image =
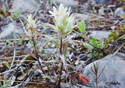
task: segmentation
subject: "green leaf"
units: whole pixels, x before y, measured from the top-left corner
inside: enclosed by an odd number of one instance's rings
[[[47,64],[47,68],[49,72],[51,70],[49,66]]]
[[[1,88],[6,88],[7,86],[7,82],[6,79],[3,83],[3,87]]]
[[[93,57],[93,54],[91,53],[90,52],[87,56],[91,58]]]
[[[102,44],[98,46],[100,47],[98,48],[103,49],[104,47],[104,45]]]
[[[4,4],[2,7],[4,13],[6,13],[6,8]]]
[[[11,40],[6,40],[6,43],[10,44],[11,42]]]
[[[90,50],[92,49],[90,45],[88,44],[84,44],[84,47]]]
[[[92,38],[90,41],[90,42],[94,47],[99,48],[99,46],[96,38]]]
[[[11,80],[9,78],[9,88],[11,88]]]
[[[99,53],[100,56],[104,56],[103,53]]]
[[[0,18],[3,18],[3,16],[4,15],[0,14]]]
[[[48,75],[42,74],[42,77],[46,79],[46,78],[52,80],[52,78]]]
[[[22,45],[23,39],[19,39],[21,40],[18,40],[18,44]]]
[[[88,37],[84,34],[80,34],[81,37],[87,40],[88,40]]]
[[[41,54],[45,54],[45,50],[43,48],[41,51]]]
[[[94,51],[95,56],[99,56],[99,53],[95,51],[95,53]]]
[[[103,12],[104,7],[102,6],[99,10],[99,15],[103,15],[104,11]]]
[[[59,41],[57,41],[53,40],[53,42],[56,46],[56,48],[60,48],[60,46]]]
[[[24,74],[24,70],[25,69],[21,68],[21,73]]]
[[[77,24],[80,31],[80,32],[85,33],[86,32],[85,27],[86,29],[86,25],[84,20],[83,20],[78,24]]]
[[[115,33],[111,33],[109,36],[109,38],[113,38],[115,41],[118,37],[119,36]]]
[[[9,63],[7,62],[3,63],[9,68],[10,68]]]
[[[110,41],[106,38],[104,38],[105,46],[108,46],[109,42]]]
[[[31,41],[30,39],[28,43],[33,47],[34,47],[32,39]]]
[[[22,15],[22,10],[16,10],[15,12],[14,10],[14,15],[18,17],[20,17],[21,13]]]

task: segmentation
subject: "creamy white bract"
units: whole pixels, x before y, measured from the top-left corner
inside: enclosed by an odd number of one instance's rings
[[[32,36],[35,32],[37,28],[37,26],[35,20],[34,21],[31,14],[27,16],[27,22],[28,34],[30,36]]]
[[[69,10],[66,6],[65,8],[63,4],[60,4],[59,9],[58,9],[55,7],[53,7],[53,11],[49,11],[52,16],[53,16],[53,20],[55,24],[54,30],[57,32],[61,33],[62,34],[66,34],[72,31],[72,30],[74,26],[74,18],[71,14],[70,16],[71,12],[70,7]]]

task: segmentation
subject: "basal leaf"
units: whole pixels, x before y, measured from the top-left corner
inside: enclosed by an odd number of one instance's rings
[[[86,26],[84,20],[83,20],[78,24],[77,24],[80,31],[80,32],[85,33],[86,29],[85,31]]]
[[[90,41],[90,42],[94,47],[99,48],[98,42],[97,42],[96,38],[92,38]]]

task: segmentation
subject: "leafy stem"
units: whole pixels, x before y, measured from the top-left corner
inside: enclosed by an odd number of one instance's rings
[[[34,50],[35,57],[36,57],[40,68],[43,73],[45,73],[43,69],[42,68],[42,64],[40,62],[39,57],[40,59],[38,52],[36,48],[34,37],[32,35],[32,39]]]
[[[37,28],[36,21],[32,19],[32,15],[30,15],[32,14],[28,15],[27,20],[27,26],[28,30],[27,34],[28,38],[32,40],[34,51],[35,57],[36,57],[40,68],[43,73],[45,73],[43,69],[42,70],[42,66],[39,59],[40,59],[36,45],[35,39],[34,39],[36,36],[35,37]]]

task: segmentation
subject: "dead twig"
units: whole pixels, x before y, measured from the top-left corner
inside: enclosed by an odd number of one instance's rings
[[[118,52],[125,44],[124,42],[114,53],[113,56],[115,56]]]
[[[9,73],[15,70],[20,66],[22,65],[25,60],[26,60],[29,55],[27,55],[24,57],[25,58],[21,60],[19,64],[16,64],[18,65],[14,68],[4,72],[0,73],[0,75],[2,75],[8,73]]]

